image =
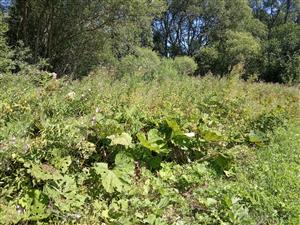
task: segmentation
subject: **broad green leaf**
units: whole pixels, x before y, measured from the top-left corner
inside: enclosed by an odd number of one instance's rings
[[[164,138],[160,137],[159,132],[157,129],[151,129],[148,133],[148,141],[152,143],[159,141],[163,141],[163,139]]]
[[[215,205],[219,202],[215,199],[213,198],[207,198],[206,201],[206,205],[210,207],[211,206]]]
[[[123,185],[121,181],[118,177],[113,171],[109,170],[108,171],[104,173],[101,175],[102,179],[102,184],[104,188],[108,193],[112,193],[116,190],[121,191],[122,189],[122,185]]]
[[[115,190],[120,191],[122,190],[122,182],[119,178],[114,172],[114,171],[108,169],[108,167],[106,163],[97,163],[95,167],[94,168],[97,174],[101,175],[101,178],[102,184],[105,190],[109,193],[113,193]]]
[[[80,190],[76,182],[76,178],[71,176],[65,175],[60,179],[55,181],[54,184],[48,182],[44,188],[45,195],[46,193],[54,202],[54,203],[60,210],[65,211],[72,211],[77,209],[83,206],[86,198],[86,196],[81,194],[79,191]]]
[[[97,163],[94,167],[95,171],[98,175],[102,175],[101,174],[106,172],[108,170],[108,166],[107,163]]]
[[[262,145],[264,141],[263,137],[260,135],[256,133],[255,133],[252,131],[249,135],[248,137],[250,142],[253,143],[257,144],[258,145]]]
[[[232,165],[233,161],[234,160],[232,155],[227,154],[223,154],[219,153],[212,161],[213,164],[219,172],[224,172],[224,170],[226,170],[228,171]]]
[[[114,168],[115,172],[117,170],[124,174],[124,176],[128,175],[133,176],[134,174],[135,167],[133,158],[129,156],[124,152],[121,152],[117,154],[115,158],[115,163],[116,167]]]
[[[213,131],[205,130],[206,131],[202,131],[203,138],[207,141],[210,142],[216,142],[224,140],[224,136],[223,136],[218,132],[217,131]]]
[[[33,203],[30,208],[31,216],[31,220],[35,221],[44,219],[50,216],[50,212],[47,212],[48,200],[47,196],[44,194],[39,190],[35,190],[33,196]]]
[[[129,189],[132,182],[132,178],[135,174],[135,166],[133,158],[124,152],[120,152],[116,155],[115,162],[116,166],[113,170],[115,174],[119,177],[122,182],[123,180],[123,188],[124,190]]]
[[[72,162],[72,160],[70,156],[63,158],[56,158],[54,162],[56,164],[54,164],[56,168],[60,169],[63,172],[61,173],[66,173],[68,169]]]
[[[138,133],[137,136],[138,140],[140,141],[141,145],[148,149],[157,153],[168,153],[169,151],[169,150],[165,148],[165,143],[163,143],[163,139],[159,139],[155,136],[155,132],[153,130],[150,137],[154,139],[150,140],[148,139],[147,141],[145,134],[141,133]]]
[[[143,222],[146,223],[151,224],[155,224],[156,218],[157,217],[153,214],[152,214],[148,215],[148,217],[146,219],[145,218]]]
[[[174,136],[185,136],[184,132],[182,131],[180,127],[175,120],[171,120],[167,119],[166,121],[168,125],[172,130],[173,137]]]
[[[38,180],[56,180],[61,179],[62,175],[60,174],[58,170],[57,170],[53,167],[50,165],[44,164],[40,165],[36,164],[32,164],[31,169],[29,169],[30,172],[32,176],[36,178]]]
[[[129,147],[131,145],[132,141],[132,137],[127,133],[123,133],[120,135],[114,135],[108,136],[108,139],[112,140],[111,141],[111,145],[123,145],[121,146]]]

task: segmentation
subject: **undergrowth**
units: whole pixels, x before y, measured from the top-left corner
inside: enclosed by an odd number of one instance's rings
[[[233,74],[227,78],[218,79],[209,76],[202,78],[184,77],[175,72],[165,76],[157,75],[171,67],[172,61],[165,61],[150,75],[144,76],[141,70],[120,76],[117,71],[98,70],[82,80],[53,79],[46,74],[38,76],[20,76],[4,75],[0,76],[0,178],[0,224],[207,224],[299,224],[299,195],[300,191],[299,176],[299,124],[296,120],[299,112],[299,88],[272,84],[242,82]]]

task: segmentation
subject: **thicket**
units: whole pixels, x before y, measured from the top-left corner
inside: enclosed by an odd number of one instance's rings
[[[300,93],[299,88],[300,66],[299,0],[282,1],[210,0],[171,1],[155,0],[93,0],[89,1],[73,0],[16,0],[1,2],[0,31],[0,224],[128,224],[173,225],[188,224],[300,224],[300,185],[299,181],[300,161]],[[264,83],[260,80],[285,83],[290,85]]]
[[[247,83],[238,79],[243,67],[235,67],[226,79],[209,76],[200,79],[183,75],[186,65],[191,63],[190,59],[180,58],[173,60],[160,59],[153,53],[139,49],[139,55],[130,56],[130,60],[124,59],[124,64],[131,63],[126,72],[122,72],[124,67],[97,70],[81,80],[55,79],[47,73],[18,76],[12,75],[0,75],[0,85],[6,89],[0,92],[0,188],[0,224],[9,224],[153,224],[297,224],[299,220],[299,198],[300,188],[298,180],[299,160],[299,125],[295,122],[299,115],[299,88],[257,83]],[[159,62],[156,66],[152,66],[153,58]],[[287,128],[291,122],[295,128]]]
[[[197,64],[196,76],[212,73],[217,76],[225,76],[231,72],[232,68],[238,64],[243,63],[245,68],[243,75],[244,80],[256,77],[260,80],[283,83],[296,84],[300,82],[300,27],[300,5],[299,0],[202,0],[171,0],[139,0],[112,0],[108,1],[98,0],[87,1],[75,0],[55,0],[51,1],[39,0],[14,0],[9,3],[2,1],[9,29],[7,34],[10,46],[15,47],[22,41],[25,47],[30,48],[32,55],[26,62],[37,63],[42,58],[48,61],[47,71],[56,72],[59,76],[70,75],[76,78],[84,76],[99,66],[114,66],[125,57],[134,53],[136,48],[143,47],[153,49],[161,55],[170,58],[181,56],[188,56],[194,58]]]

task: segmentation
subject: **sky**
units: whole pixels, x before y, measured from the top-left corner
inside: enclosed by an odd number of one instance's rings
[[[11,1],[12,0],[0,0],[1,5],[5,7],[5,8],[9,6]]]

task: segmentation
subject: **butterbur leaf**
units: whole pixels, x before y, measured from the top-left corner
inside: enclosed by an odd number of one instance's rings
[[[116,155],[115,162],[116,166],[114,170],[118,170],[125,174],[123,175],[128,175],[133,176],[134,174],[135,166],[133,158],[129,156],[124,152],[121,152]]]
[[[148,138],[149,142],[154,143],[154,142],[163,141],[163,139],[164,138],[160,137],[159,132],[157,129],[151,129],[148,133]]]
[[[172,130],[172,135],[175,136],[185,136],[184,132],[182,131],[180,127],[175,120],[171,120],[167,119],[166,121],[168,125]]]
[[[142,145],[146,148],[150,149],[151,151],[151,143],[147,141],[149,140],[146,139],[146,137],[144,133],[139,133],[138,132],[137,137],[141,144]]]
[[[129,147],[131,145],[132,141],[132,137],[127,133],[123,133],[119,135],[114,135],[108,136],[108,139],[112,140],[111,141],[111,145],[121,145],[127,147]]]
[[[101,175],[101,174],[106,172],[108,169],[108,167],[107,163],[97,163],[94,167],[96,174]]]
[[[55,162],[55,167],[61,170],[63,172],[61,173],[66,173],[68,169],[72,162],[72,160],[70,156],[68,156],[68,157],[56,159]]]
[[[234,160],[232,155],[227,154],[223,154],[219,153],[212,161],[213,164],[216,169],[220,172],[224,172],[224,170],[228,171],[231,168],[233,161]]]
[[[87,196],[80,194],[78,186],[76,182],[76,178],[72,176],[64,175],[66,176],[61,177],[61,179],[57,180],[53,183],[48,182],[44,188],[45,195],[46,194],[52,199],[54,203],[60,210],[65,211],[70,211],[75,210],[83,206],[84,203]]]
[[[262,145],[264,141],[264,137],[263,139],[262,135],[260,135],[252,131],[249,135],[248,138],[249,138],[249,142],[253,143],[257,145]]]
[[[115,190],[120,191],[122,190],[122,182],[119,178],[114,172],[114,171],[108,169],[108,167],[106,163],[97,163],[95,167],[94,168],[97,174],[101,175],[101,181],[104,188],[106,192],[111,193],[113,193]]]
[[[165,144],[163,140],[163,139],[158,137],[156,131],[152,131],[151,133],[150,131],[150,140],[148,134],[148,141],[144,133],[138,133],[137,136],[138,140],[139,140],[141,145],[146,148],[150,150],[160,154],[161,153],[168,153],[169,151],[169,150],[165,148]]]
[[[35,221],[47,218],[50,214],[51,213],[47,212],[48,199],[46,195],[44,195],[41,191],[37,190],[35,190],[33,196],[33,203],[30,208],[31,208],[31,220]]]
[[[44,180],[42,181],[49,180],[56,180],[61,178],[62,177],[58,170],[57,170],[53,167],[51,165],[45,164],[40,165],[34,164],[32,164],[31,169],[29,169],[30,174],[38,180]]]
[[[212,142],[216,142],[221,141],[225,139],[224,136],[222,136],[219,132],[215,131],[204,130],[206,131],[202,131],[202,134],[205,141]]]
[[[123,185],[121,181],[118,177],[113,171],[109,170],[106,171],[106,172],[101,175],[102,179],[102,184],[104,188],[108,193],[112,193],[116,190],[121,191],[122,189],[122,185]]]

